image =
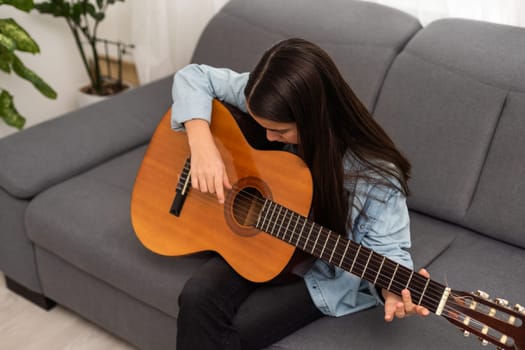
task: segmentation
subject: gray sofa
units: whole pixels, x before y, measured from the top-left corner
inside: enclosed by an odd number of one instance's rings
[[[525,29],[458,19],[439,20],[423,28],[414,17],[387,7],[351,0],[264,0],[256,1],[232,0],[211,20],[199,41],[192,61],[248,72],[266,48],[282,38],[296,36],[316,41],[333,56],[350,85],[413,163],[412,195],[409,199],[415,266],[428,268],[433,279],[465,291],[481,289],[511,301],[525,303],[525,142]],[[56,301],[141,349],[174,349],[176,335],[177,297],[188,276],[209,257],[208,252],[185,257],[161,257],[146,250],[136,239],[130,221],[130,196],[134,179],[148,142],[160,118],[171,105],[171,76],[102,102],[62,116],[0,140],[0,267],[11,289],[48,308]],[[275,344],[270,349],[477,349],[478,340],[465,337],[442,317],[412,318],[385,324],[381,307],[345,317],[320,319]],[[264,288],[248,300],[239,317],[249,313],[251,308],[285,303],[285,287]]]

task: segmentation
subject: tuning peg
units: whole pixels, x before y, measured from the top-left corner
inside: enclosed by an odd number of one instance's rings
[[[496,304],[503,306],[507,306],[509,304],[508,300],[500,298],[497,298],[494,300]]]
[[[481,342],[482,347],[483,346],[486,346],[490,343],[485,339],[479,338]]]
[[[469,337],[470,336],[470,332],[466,330],[463,330],[463,333],[464,337]]]
[[[489,294],[483,291],[479,290],[477,290],[474,294],[484,299],[489,299]]]
[[[516,304],[514,307],[514,310],[520,313],[525,314],[525,307],[521,306],[520,304]]]

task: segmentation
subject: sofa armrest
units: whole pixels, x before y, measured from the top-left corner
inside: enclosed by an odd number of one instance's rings
[[[4,138],[0,140],[0,186],[14,197],[21,198],[30,198],[49,187],[84,171],[102,162],[147,142],[151,136],[157,124],[171,105],[171,90],[172,76],[161,80],[136,88],[107,100],[58,117]]]

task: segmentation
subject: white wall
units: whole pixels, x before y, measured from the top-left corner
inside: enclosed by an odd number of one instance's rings
[[[57,100],[50,100],[39,93],[31,84],[17,76],[13,73],[9,75],[0,70],[0,86],[9,90],[14,97],[15,105],[20,114],[26,117],[26,128],[43,121],[75,109],[76,105],[76,90],[88,82],[88,77],[84,70],[83,65],[71,33],[64,19],[40,14],[35,9],[28,14],[5,5],[1,7],[1,18],[14,18],[33,38],[39,44],[41,53],[36,55],[24,53],[17,53],[27,67],[33,70],[57,91],[58,95]],[[110,6],[105,20],[100,24],[99,29],[100,36],[109,39],[119,39],[125,42],[130,42],[131,24],[131,12],[129,2],[119,2],[114,5]],[[0,137],[16,132],[16,129],[7,126],[4,122],[0,120]]]

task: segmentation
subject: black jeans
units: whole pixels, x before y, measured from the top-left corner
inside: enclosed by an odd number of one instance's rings
[[[294,276],[285,280],[262,283],[255,283],[247,280],[239,275],[221,258],[216,256],[204,264],[192,278],[188,280],[179,298],[180,309],[178,319],[177,350],[236,349],[259,349],[270,345],[322,316],[321,312],[314,305],[304,282],[301,278]]]

